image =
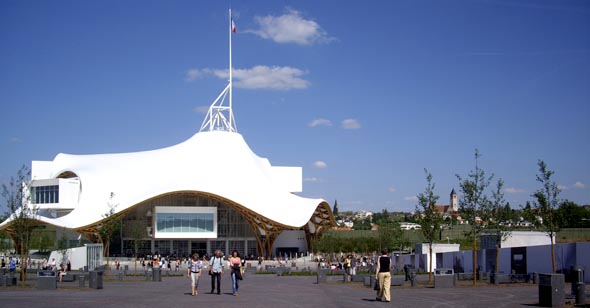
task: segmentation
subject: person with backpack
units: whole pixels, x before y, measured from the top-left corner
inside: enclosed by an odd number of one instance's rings
[[[215,284],[217,288],[217,294],[220,295],[220,282],[221,276],[224,272],[223,265],[223,258],[220,250],[216,250],[215,255],[211,258],[210,263],[210,270],[209,274],[211,275],[211,294],[215,293]]]

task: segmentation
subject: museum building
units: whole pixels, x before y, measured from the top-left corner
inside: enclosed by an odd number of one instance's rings
[[[313,239],[336,224],[329,205],[325,200],[301,197],[295,194],[302,191],[302,167],[273,166],[268,159],[257,156],[250,148],[236,127],[232,109],[231,36],[230,30],[230,76],[229,83],[210,107],[199,132],[180,144],[156,150],[128,153],[85,155],[58,154],[52,161],[32,161],[31,180],[27,185],[27,202],[36,209],[35,219],[46,225],[75,232],[93,243],[99,241],[98,232],[107,216],[121,219],[122,227],[112,254],[129,255],[133,253],[135,241],[140,241],[140,253],[184,256],[196,252],[209,255],[218,249],[226,253],[237,250],[243,255],[268,257],[290,253],[301,253],[309,250]],[[0,229],[10,231],[11,217],[0,225]]]

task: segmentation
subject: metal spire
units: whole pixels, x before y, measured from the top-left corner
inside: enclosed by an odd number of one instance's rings
[[[200,132],[207,131],[220,131],[237,132],[237,128],[235,124],[232,107],[233,101],[233,93],[232,89],[233,85],[232,81],[233,77],[232,72],[232,33],[234,27],[230,8],[229,13],[229,25],[228,29],[229,37],[229,79],[228,84],[211,105],[204,120],[200,129]],[[228,105],[224,104],[229,93]]]

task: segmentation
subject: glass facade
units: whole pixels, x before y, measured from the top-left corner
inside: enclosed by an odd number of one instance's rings
[[[189,193],[178,193],[160,197],[150,200],[128,212],[123,219],[122,233],[123,247],[120,251],[112,251],[111,255],[133,256],[133,240],[137,235],[134,230],[140,228],[142,236],[141,246],[138,250],[140,254],[158,253],[162,255],[173,255],[184,257],[196,252],[200,255],[212,255],[216,249],[220,249],[225,255],[231,253],[230,249],[236,249],[242,255],[258,255],[254,232],[248,221],[229,205],[217,200],[201,195]],[[213,214],[205,212],[190,213],[194,207],[216,208],[217,221],[213,221]],[[157,234],[163,236],[158,239]],[[208,235],[209,231],[212,235]]]
[[[214,215],[210,213],[157,213],[156,220],[156,227],[158,232],[174,233],[185,232],[214,232]]]
[[[35,204],[48,204],[59,203],[59,185],[51,185],[49,186],[37,186],[31,188],[31,192],[32,202]]]

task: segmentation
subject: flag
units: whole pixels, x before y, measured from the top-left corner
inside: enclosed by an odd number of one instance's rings
[[[237,33],[237,28],[233,20],[233,17],[231,20],[231,30],[233,33]]]

